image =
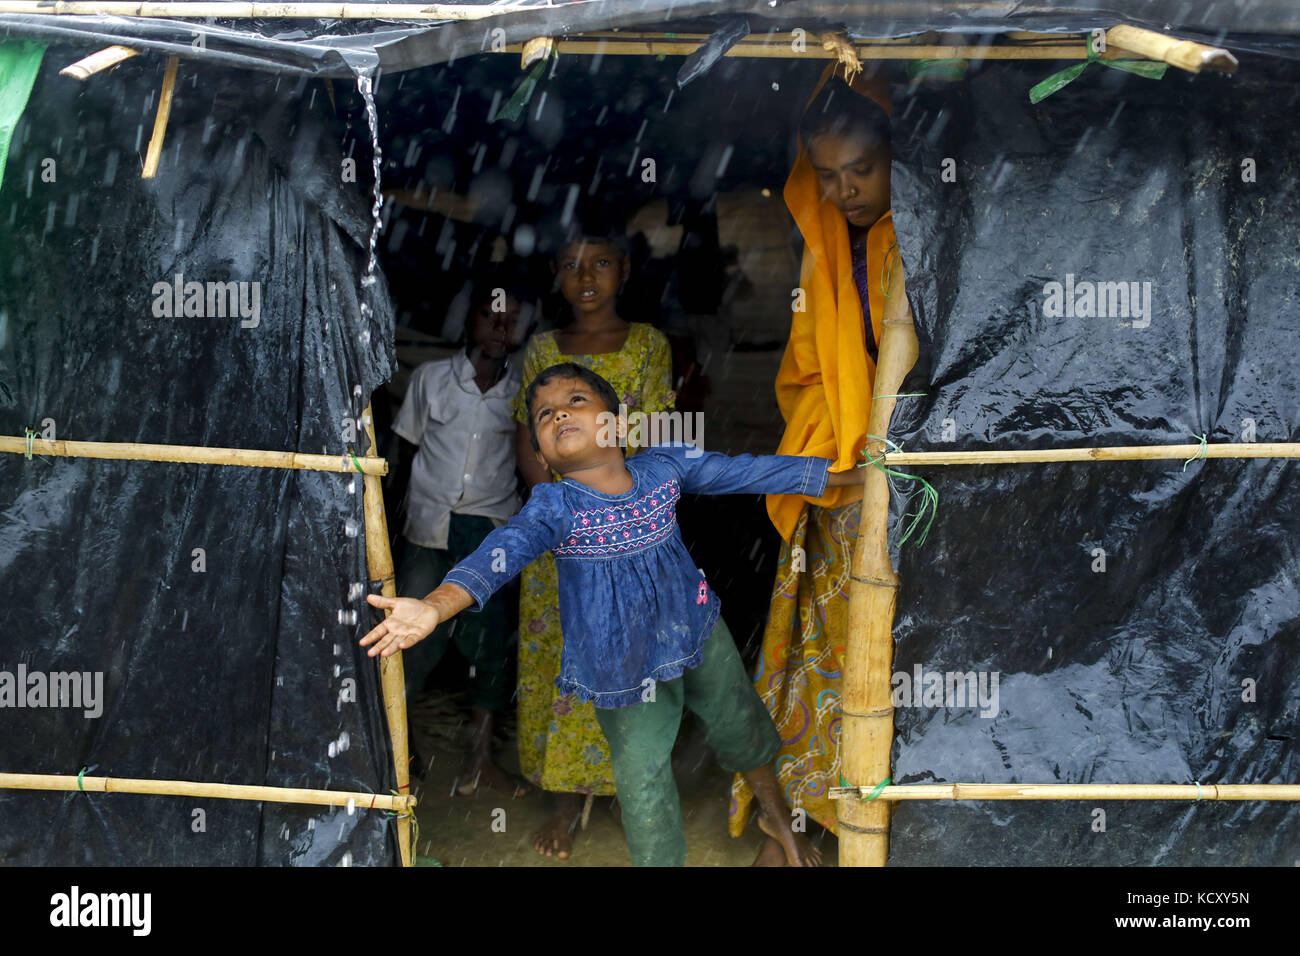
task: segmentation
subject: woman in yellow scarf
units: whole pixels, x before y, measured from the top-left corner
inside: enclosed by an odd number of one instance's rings
[[[897,254],[889,192],[889,95],[882,79],[858,76],[849,84],[836,75],[843,69],[837,63],[827,68],[801,123],[799,155],[784,187],[784,198],[805,240],[800,287],[794,292],[791,336],[775,383],[778,402],[787,426],[776,453],[834,458],[834,472],[850,469],[862,462],[886,292],[887,259]],[[839,782],[840,683],[848,620],[848,581],[863,489],[856,485],[832,489],[818,499],[768,495],[767,512],[784,540],[755,683],[783,737],[776,772],[788,804],[835,833],[837,813],[827,791]],[[738,836],[747,822],[753,795],[740,776],[733,783],[730,831]],[[755,865],[783,865],[780,847],[769,839]]]

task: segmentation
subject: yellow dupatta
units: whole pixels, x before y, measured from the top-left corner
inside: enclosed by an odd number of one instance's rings
[[[794,311],[790,339],[775,382],[777,401],[787,426],[776,453],[833,458],[832,472],[844,472],[860,463],[872,401],[875,366],[867,352],[861,300],[853,276],[848,227],[842,212],[822,200],[815,170],[802,143],[782,195],[805,241],[800,286],[804,291],[806,311]],[[886,212],[868,231],[866,245],[870,317],[877,344],[880,339],[885,301],[885,261],[896,241],[891,212]],[[805,501],[833,509],[861,498],[862,487],[855,485],[829,489],[820,499],[793,495],[767,495],[767,511],[783,540],[789,542]],[[851,84],[854,91],[877,101],[889,115],[893,111],[883,78],[858,75]],[[825,71],[812,98],[840,67],[832,63]]]

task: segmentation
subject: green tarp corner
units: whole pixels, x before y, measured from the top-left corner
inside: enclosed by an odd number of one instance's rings
[[[26,105],[45,51],[45,44],[33,41],[0,41],[0,187],[2,187],[5,166],[13,131]]]

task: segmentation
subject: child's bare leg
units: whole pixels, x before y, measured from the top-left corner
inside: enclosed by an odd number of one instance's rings
[[[480,785],[517,797],[526,794],[530,788],[521,781],[514,780],[492,760],[491,751],[492,736],[495,716],[493,711],[482,707],[475,706],[471,708],[470,747],[461,775],[461,792],[465,795],[472,793]]]
[[[794,832],[792,825],[793,819],[786,806],[772,765],[768,764],[754,770],[741,774],[753,790],[760,807],[759,826],[767,835],[779,845],[784,854],[786,862],[792,866],[822,866],[820,851],[809,842],[804,834]],[[769,848],[765,847],[759,858],[772,857]]]
[[[785,852],[780,843],[774,839],[769,837],[765,839],[762,847],[751,865],[755,867],[782,867],[787,866]]]
[[[567,859],[572,851],[573,833],[581,817],[583,796],[575,793],[555,793],[555,809],[552,815],[533,835],[533,844],[536,851],[541,855]]]

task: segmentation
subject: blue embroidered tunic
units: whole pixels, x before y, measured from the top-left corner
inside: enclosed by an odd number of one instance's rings
[[[490,596],[541,554],[550,549],[556,558],[564,648],[557,688],[606,709],[628,707],[648,698],[653,682],[673,679],[700,663],[703,645],[715,624],[721,605],[684,547],[674,514],[680,494],[794,494],[820,497],[826,489],[830,459],[800,456],[727,456],[677,444],[650,447],[625,462],[635,484],[626,494],[606,495],[571,479],[535,486],[527,505],[504,526],[490,533],[475,552],[450,571],[444,580],[462,587],[474,600],[471,610],[479,611]]]

